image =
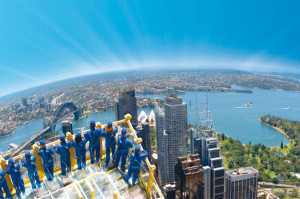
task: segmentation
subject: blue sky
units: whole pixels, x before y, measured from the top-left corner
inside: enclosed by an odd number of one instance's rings
[[[279,71],[300,73],[300,22],[299,1],[171,1],[139,0],[135,1],[113,0],[108,1],[104,0],[98,1],[87,0],[77,1],[45,0],[27,1],[1,0],[0,8],[0,96],[31,87],[67,78],[106,71],[111,71],[150,68],[228,68],[252,71]]]

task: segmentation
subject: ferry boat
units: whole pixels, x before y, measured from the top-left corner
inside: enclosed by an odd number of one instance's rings
[[[253,105],[251,101],[249,103],[245,104],[245,106],[249,107],[253,107],[251,106]]]
[[[11,143],[10,143],[8,147],[9,150],[15,149],[19,146],[17,144]]]

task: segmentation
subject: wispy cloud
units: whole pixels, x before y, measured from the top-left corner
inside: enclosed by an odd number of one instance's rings
[[[22,77],[28,80],[33,81],[35,82],[33,83],[41,83],[39,84],[43,83],[43,79],[37,77],[27,73],[23,72],[20,70],[16,70],[12,68],[6,67],[0,65],[0,70],[5,71],[12,74],[12,75],[16,75],[20,77]],[[4,72],[3,74],[5,74]]]

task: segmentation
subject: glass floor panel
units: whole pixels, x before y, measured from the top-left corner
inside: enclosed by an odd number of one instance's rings
[[[122,177],[120,173],[117,169],[115,169],[107,173],[110,177],[111,177],[112,181],[116,181],[120,179]]]
[[[61,183],[56,176],[53,181],[48,181],[44,179],[44,183],[49,191],[53,191],[62,187]]]
[[[141,182],[138,182],[137,184],[131,187],[130,186],[126,192],[129,193],[130,196],[135,199],[145,198],[146,199],[147,197],[145,190],[142,188],[143,186]]]
[[[119,189],[119,192],[123,192],[124,190],[128,188],[128,184],[122,179],[120,180],[116,182],[115,181],[115,186],[118,191]]]
[[[52,194],[52,197],[56,199],[56,198],[61,199],[68,199],[69,197],[67,193],[63,190],[60,190]]]
[[[110,182],[108,182],[99,187],[100,190],[104,197],[109,197],[107,196],[114,195],[112,194],[116,191]]]
[[[66,189],[66,191],[68,194],[70,198],[75,199],[79,199],[79,197],[76,192],[74,188],[72,186],[68,186]]]
[[[43,195],[45,195],[49,194],[49,191],[47,189],[45,184],[43,183],[39,189],[38,187],[35,191],[36,195],[39,197]]]
[[[79,181],[87,177],[88,176],[87,172],[83,169],[81,170],[79,170],[75,172],[74,177],[75,179]]]
[[[91,193],[89,188],[85,182],[84,181],[80,183],[79,184],[79,185],[86,196],[87,198],[91,198]]]
[[[93,179],[96,184],[96,186],[100,186],[108,182],[109,181],[105,174],[106,173],[102,173],[95,175],[91,177],[88,178],[93,178]]]

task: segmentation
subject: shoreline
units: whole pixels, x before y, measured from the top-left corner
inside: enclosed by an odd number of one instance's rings
[[[11,133],[3,135],[0,135],[0,139],[3,138],[7,137],[8,136],[12,135],[16,133],[16,131],[12,131]]]
[[[285,136],[287,138],[288,138],[289,143],[284,145],[289,146],[291,143],[292,142],[289,136],[281,129],[270,125],[260,120],[262,119],[258,118],[258,121],[263,124],[268,126],[274,129]]]

